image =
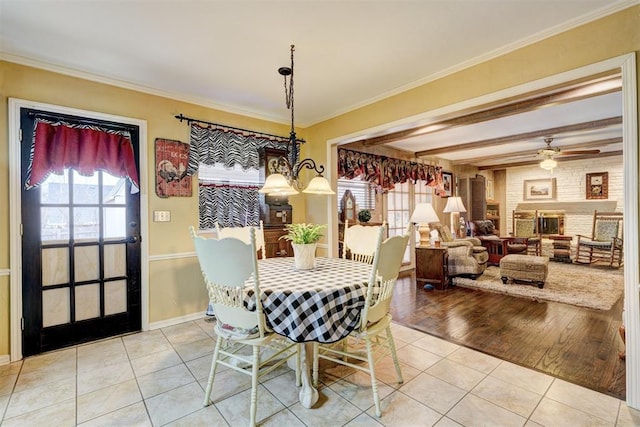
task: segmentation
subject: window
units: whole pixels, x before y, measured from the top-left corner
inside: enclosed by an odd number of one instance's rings
[[[370,182],[362,180],[341,178],[337,182],[337,200],[341,200],[344,194],[349,189],[356,198],[356,203],[359,209],[364,209],[375,210],[376,206],[375,187]]]

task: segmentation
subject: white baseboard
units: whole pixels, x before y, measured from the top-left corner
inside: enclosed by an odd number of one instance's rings
[[[8,355],[0,355],[0,366],[3,365],[9,364],[10,362],[10,355],[6,354]]]
[[[199,311],[199,312],[182,316],[151,323],[149,325],[149,330],[153,330],[175,325],[186,322],[191,321],[197,320],[205,317],[204,311]]]

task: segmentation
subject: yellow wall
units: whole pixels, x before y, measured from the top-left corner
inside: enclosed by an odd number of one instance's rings
[[[190,128],[185,122],[181,123],[173,117],[180,113],[187,116],[232,126],[285,136],[289,133],[289,125],[264,121],[151,95],[6,62],[0,61],[0,129],[6,130],[0,134],[0,160],[1,164],[0,195],[0,270],[9,269],[9,183],[8,160],[7,105],[10,97],[146,120],[148,127],[147,153],[148,163],[147,189],[141,189],[149,197],[149,235],[143,237],[149,243],[149,254],[152,260],[149,264],[150,322],[156,322],[205,310],[208,301],[196,259],[186,258],[171,259],[172,254],[193,252],[193,247],[187,231],[189,225],[198,225],[197,185],[191,198],[159,198],[154,193],[154,140],[160,137],[188,142]],[[0,355],[9,354],[9,307],[10,291],[9,276],[0,276]],[[305,216],[304,198],[300,197],[290,200],[294,207],[294,221],[302,221]],[[153,223],[151,219],[154,210],[171,210],[171,223]],[[299,135],[304,138],[304,129]],[[307,148],[303,146],[302,156]]]
[[[617,56],[640,50],[640,5],[628,9],[411,90],[303,130],[300,136],[308,140],[301,154],[326,164],[326,142],[330,139],[490,93]],[[6,129],[0,136],[0,159],[1,167],[0,192],[0,270],[9,268],[9,252],[7,96],[148,120],[148,182],[153,184],[153,140],[158,137],[188,141],[188,127],[172,117],[178,113],[215,122],[282,135],[288,134],[288,126],[254,119],[181,102],[0,61],[0,129]],[[194,258],[181,258],[150,261],[150,321],[154,322],[192,313],[205,306],[206,298]],[[172,223],[150,223],[149,232],[150,255],[167,255],[193,251],[187,232],[188,225],[197,223],[197,197],[159,199],[151,190],[149,196],[149,212],[169,209],[172,213]],[[326,199],[298,196],[294,201],[294,221],[327,222]],[[9,325],[2,313],[8,312],[9,281],[2,276],[0,284],[0,355],[9,353]]]

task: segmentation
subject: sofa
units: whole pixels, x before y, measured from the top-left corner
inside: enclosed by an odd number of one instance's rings
[[[462,239],[454,239],[448,227],[438,222],[429,224],[432,230],[437,230],[442,247],[446,247],[448,254],[448,261],[447,268],[449,277],[464,276],[468,276],[474,279],[483,273],[486,268],[489,257],[487,250],[481,243],[479,239],[473,237],[469,237]]]

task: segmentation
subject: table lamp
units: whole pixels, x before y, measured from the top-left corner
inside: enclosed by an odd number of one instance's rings
[[[415,208],[409,220],[412,223],[418,224],[418,229],[420,236],[420,246],[430,246],[429,240],[430,234],[429,223],[434,222],[439,222],[440,220],[435,211],[430,203],[418,203]]]
[[[443,211],[445,213],[451,213],[451,231],[453,235],[458,237],[462,237],[458,231],[459,214],[462,212],[467,212],[461,199],[461,197],[456,196],[454,197],[449,197],[447,201],[446,205]]]

